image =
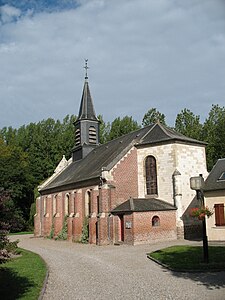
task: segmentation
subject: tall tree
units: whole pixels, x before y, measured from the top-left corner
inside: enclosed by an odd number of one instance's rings
[[[141,126],[135,121],[131,118],[133,117],[125,116],[124,118],[120,119],[120,117],[117,118],[112,122],[111,127],[109,134],[109,140],[112,140],[125,134],[129,133],[138,129],[140,129]]]
[[[103,117],[102,115],[98,115],[98,118],[100,122],[100,144],[104,144],[105,143],[109,140],[110,124],[109,122],[104,122]]]
[[[185,108],[177,115],[175,123],[175,130],[189,137],[200,140],[201,138],[202,140],[202,126],[200,122],[200,116],[198,115],[196,115],[188,109]]]
[[[161,123],[164,125],[166,125],[165,119],[165,115],[164,114],[159,112],[156,108],[153,108],[149,109],[147,113],[144,116],[142,122],[142,126],[146,126],[152,124],[153,124],[159,121]]]
[[[208,169],[211,170],[213,166],[216,162],[218,158],[222,158],[225,157],[225,108],[223,107],[219,107],[219,105],[212,105],[212,107],[209,113],[208,117],[205,121],[203,125],[203,138],[208,144],[206,148],[207,160]]]

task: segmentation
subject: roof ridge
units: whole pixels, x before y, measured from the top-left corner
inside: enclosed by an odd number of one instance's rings
[[[144,139],[149,133],[150,132],[153,130],[153,127],[154,129],[157,124],[156,122],[155,124],[151,124],[147,126],[143,127],[144,128],[152,126],[150,129],[149,127],[149,129],[146,133],[141,139],[140,141],[142,142]]]

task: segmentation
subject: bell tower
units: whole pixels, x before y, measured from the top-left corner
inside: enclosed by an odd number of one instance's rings
[[[72,151],[72,155],[73,161],[76,161],[82,159],[96,147],[99,143],[99,128],[100,122],[96,116],[90,92],[88,81],[88,72],[87,72],[89,68],[87,64],[89,59],[86,59],[84,68],[85,70],[85,78],[83,90],[80,107],[78,117],[74,123],[75,131],[75,145]]]

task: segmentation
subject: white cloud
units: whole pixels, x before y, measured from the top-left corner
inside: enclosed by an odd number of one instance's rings
[[[225,13],[223,1],[196,1],[146,0],[80,1],[79,8],[50,13],[42,12],[32,16],[24,14],[17,22],[6,22],[2,28],[0,51],[0,80],[1,100],[0,127],[7,125],[19,126],[23,124],[49,117],[62,118],[67,114],[77,114],[82,90],[84,74],[83,68],[84,58],[89,58],[90,68],[89,72],[90,86],[97,114],[103,114],[106,120],[113,120],[116,116],[131,115],[140,122],[146,111],[151,107],[155,107],[165,114],[170,125],[174,124],[176,114],[186,107],[205,118],[213,102],[223,106],[225,91],[224,83],[225,71],[225,54],[224,49]]]
[[[0,20],[4,25],[4,23],[8,23],[14,21],[21,15],[21,11],[18,9],[12,6],[8,5],[4,5],[0,7]]]

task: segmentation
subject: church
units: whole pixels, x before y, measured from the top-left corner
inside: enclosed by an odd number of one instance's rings
[[[87,242],[99,245],[118,244],[128,244],[133,245],[163,240],[170,240],[194,237],[199,229],[199,222],[194,221],[189,215],[190,208],[197,205],[195,191],[190,189],[190,177],[200,174],[207,176],[205,148],[205,143],[180,134],[158,122],[103,144],[99,144],[99,129],[100,123],[96,115],[89,87],[88,77],[86,73],[78,117],[74,124],[75,135],[71,158],[67,161],[64,156],[52,176],[45,181],[39,188],[40,195],[36,201],[36,212],[34,220],[34,236],[39,236],[56,238],[64,229],[68,240],[79,242],[83,240],[85,233]]]

